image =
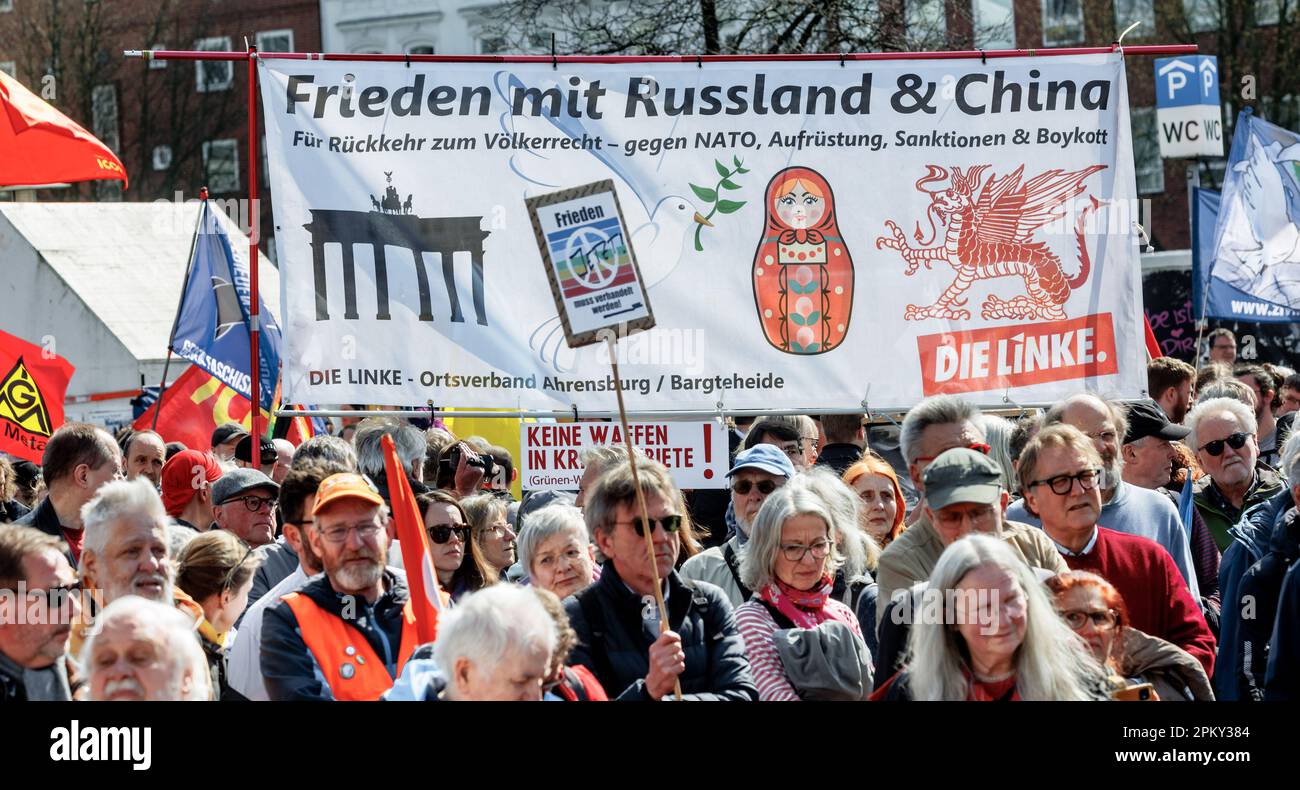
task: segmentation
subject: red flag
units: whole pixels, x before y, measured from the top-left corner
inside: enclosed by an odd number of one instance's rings
[[[125,189],[128,179],[120,159],[105,145],[82,127],[34,94],[12,77],[0,71],[0,162],[0,186],[20,186],[105,179],[122,181]]]
[[[385,455],[385,469],[391,501],[392,513],[407,575],[410,598],[415,613],[417,633],[421,644],[433,642],[436,638],[438,614],[442,609],[442,595],[433,564],[423,519],[391,436],[385,435],[381,440]]]
[[[218,425],[227,422],[236,422],[248,430],[251,426],[251,402],[236,391],[197,366],[191,366],[170,386],[166,388],[161,398],[162,410],[157,421],[157,430],[166,441],[178,441],[193,449],[206,450],[210,447],[211,435]],[[157,402],[139,417],[132,426],[138,430],[153,427],[154,413],[159,407]],[[269,413],[262,410],[263,425],[269,425]]]
[[[1162,350],[1148,319],[1144,311],[1144,335],[1147,353],[1149,358],[1153,359],[1164,355]]]
[[[0,415],[0,451],[40,464],[48,438],[64,421],[63,407],[66,389],[75,369],[68,361],[45,349],[0,330]]]

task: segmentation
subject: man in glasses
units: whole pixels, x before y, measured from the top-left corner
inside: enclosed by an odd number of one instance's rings
[[[258,469],[233,469],[224,475],[212,485],[215,525],[234,534],[247,544],[255,548],[269,544],[274,540],[276,531],[275,512],[280,487]]]
[[[683,579],[707,582],[718,586],[726,593],[734,608],[746,602],[752,593],[740,580],[740,565],[752,523],[763,503],[774,490],[788,482],[795,474],[794,466],[786,454],[771,444],[760,444],[737,454],[734,465],[727,475],[730,485],[732,511],[737,525],[736,533],[721,546],[712,547],[691,558],[680,568]]]
[[[1191,431],[1186,441],[1192,449],[1205,473],[1194,485],[1194,503],[1213,535],[1220,550],[1226,550],[1232,541],[1229,531],[1247,509],[1272,497],[1286,486],[1277,471],[1257,464],[1259,453],[1256,435],[1258,426],[1252,408],[1232,398],[1212,398],[1197,405],[1188,415],[1187,424]]]
[[[756,421],[747,435],[744,444],[746,450],[761,444],[773,445],[786,454],[797,471],[805,470],[812,463],[806,454],[806,438],[801,432],[795,418],[773,417],[765,417]],[[812,459],[816,459],[815,434],[812,439],[814,444]]]
[[[611,699],[648,701],[673,697],[675,683],[679,683],[685,699],[746,701],[757,700],[757,692],[729,600],[720,588],[705,582],[687,582],[674,570],[686,511],[684,499],[663,464],[637,460],[637,473],[649,521],[643,520],[630,464],[625,462],[607,471],[587,494],[583,516],[593,540],[607,560],[598,581],[567,600],[565,608],[578,639],[568,663],[583,665],[595,675]],[[669,621],[662,624],[654,590],[658,578]],[[648,550],[646,536],[651,537],[653,559]]]
[[[0,527],[0,591],[11,596],[24,613],[23,622],[14,622],[17,618],[0,617],[0,701],[71,701],[72,693],[67,648],[72,627],[80,612],[76,575],[64,556],[61,541],[32,527]]]
[[[1196,601],[1200,599],[1199,585],[1194,569],[1186,531],[1181,522],[1177,509],[1168,498],[1145,488],[1124,484],[1124,458],[1120,451],[1129,428],[1123,407],[1089,394],[1078,394],[1057,403],[1045,414],[1044,425],[1066,424],[1076,428],[1090,438],[1102,461],[1102,473],[1098,480],[1098,488],[1103,505],[1099,521],[1109,529],[1150,539],[1163,546],[1173,559]],[[1039,520],[1024,498],[1010,507],[1008,517],[1038,527]],[[1171,435],[1182,432],[1172,426],[1165,430]]]
[[[1094,572],[1111,582],[1120,593],[1128,608],[1132,627],[1175,644],[1199,660],[1209,676],[1213,673],[1215,642],[1197,601],[1193,598],[1168,552],[1152,540],[1098,526],[1102,511],[1101,488],[1103,461],[1091,438],[1073,426],[1058,423],[1044,428],[1024,449],[1019,464],[1020,489],[1028,503],[1042,520],[1042,529],[1055,544],[1070,569]]]
[[[1231,330],[1224,327],[1220,327],[1211,331],[1207,338],[1209,345],[1209,361],[1218,362],[1231,366],[1235,363],[1237,355],[1237,344],[1235,336]]]
[[[263,616],[260,666],[268,695],[273,700],[375,700],[388,690],[418,643],[405,579],[386,568],[388,512],[382,497],[370,479],[356,473],[341,473],[325,478],[317,490],[312,510],[314,525],[305,532],[312,551],[319,556],[324,573],[270,606]]]
[[[268,558],[275,557],[280,565],[291,559],[294,566],[281,579],[259,592],[257,581],[266,562],[259,567],[249,599],[251,604],[238,624],[239,637],[231,648],[227,661],[227,678],[230,687],[251,700],[266,701],[270,698],[262,679],[260,662],[262,627],[265,611],[287,594],[295,591],[324,570],[320,557],[313,551],[306,533],[312,526],[312,511],[320,484],[331,475],[344,471],[339,465],[319,459],[306,462],[290,471],[280,490],[280,506],[284,519],[282,544],[278,543],[268,551]]]
[[[942,452],[933,461],[927,462],[920,481],[924,494],[922,505],[923,517],[888,546],[879,559],[877,577],[880,589],[876,617],[882,634],[888,605],[901,598],[911,586],[929,578],[947,546],[974,531],[1002,537],[1030,567],[1041,568],[1049,575],[1067,570],[1066,565],[1040,530],[1007,519],[1008,494],[1002,486],[1001,470],[997,463],[980,451],[959,446]]]

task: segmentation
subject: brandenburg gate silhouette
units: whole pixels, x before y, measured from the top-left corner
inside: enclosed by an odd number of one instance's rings
[[[373,249],[377,298],[377,320],[390,320],[388,275],[385,246],[410,249],[413,253],[420,303],[420,321],[433,321],[430,283],[423,252],[436,253],[441,257],[443,278],[450,304],[451,322],[464,322],[454,279],[453,256],[454,252],[468,252],[472,260],[472,299],[478,325],[488,325],[484,302],[483,240],[491,233],[480,228],[482,216],[422,218],[414,215],[374,211],[311,209],[312,221],[303,227],[311,234],[317,321],[329,320],[325,260],[325,244],[341,244],[345,319],[359,319],[356,302],[354,245],[368,245]]]

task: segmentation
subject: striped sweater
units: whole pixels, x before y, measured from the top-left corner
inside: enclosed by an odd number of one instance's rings
[[[797,701],[801,698],[787,680],[774,641],[774,634],[780,628],[765,607],[756,600],[750,600],[736,609],[735,614],[738,629],[744,641],[745,650],[758,691],[760,701]],[[831,599],[824,606],[835,613],[835,619],[848,623],[856,635],[862,636],[857,618],[849,607],[837,600]]]

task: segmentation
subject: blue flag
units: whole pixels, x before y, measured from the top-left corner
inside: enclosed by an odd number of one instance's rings
[[[1280,323],[1300,321],[1300,135],[1263,121],[1246,109],[1239,115],[1227,167],[1208,268],[1205,317],[1256,322]]]
[[[173,340],[173,351],[209,373],[251,401],[249,306],[251,294],[247,256],[242,246],[232,245],[218,214],[203,201],[193,256]],[[279,374],[281,330],[258,298],[262,329],[259,345],[259,374],[260,406],[271,410]]]
[[[1205,307],[1205,290],[1207,286],[1210,265],[1214,258],[1214,235],[1221,202],[1221,195],[1219,191],[1196,187],[1192,188],[1192,209],[1191,213],[1192,295],[1193,317],[1198,320],[1206,317],[1202,314]]]

